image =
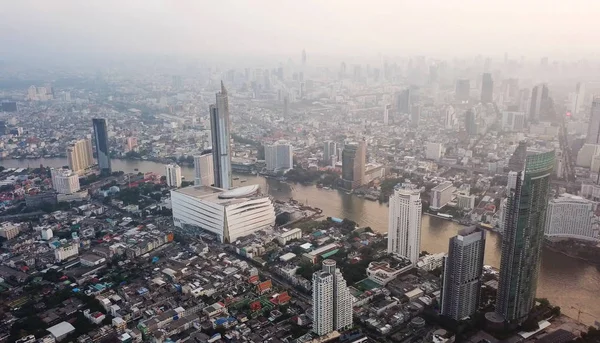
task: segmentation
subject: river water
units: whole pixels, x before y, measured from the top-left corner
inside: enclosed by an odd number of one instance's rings
[[[543,253],[538,286],[538,297],[548,298],[551,303],[561,307],[562,312],[576,319],[579,312],[572,307],[581,308],[581,321],[589,325],[600,317],[600,298],[597,294],[600,290],[600,272],[591,264],[545,249]],[[388,212],[387,205],[367,200],[335,190],[318,189],[314,186],[292,185],[257,176],[241,175],[239,180],[233,182],[237,185],[244,179],[248,180],[242,185],[258,184],[276,199],[284,200],[292,198],[311,206],[321,208],[324,215],[354,220],[362,226],[370,226],[373,230],[383,233],[387,232]],[[431,253],[447,251],[449,238],[455,235],[461,226],[456,223],[424,215],[422,222],[422,249]],[[116,171],[132,172],[136,171],[164,174],[164,166],[158,163],[145,161],[112,160],[112,168]],[[501,249],[501,237],[496,233],[488,232],[486,242],[485,263],[499,268]],[[7,167],[37,167],[41,164],[45,166],[58,167],[67,165],[66,159],[55,159],[19,160],[1,160],[0,165]],[[184,166],[181,173],[188,180],[193,180],[193,168]]]

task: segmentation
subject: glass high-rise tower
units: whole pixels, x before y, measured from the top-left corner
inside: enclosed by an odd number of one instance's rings
[[[219,188],[226,189],[232,188],[231,152],[230,141],[230,123],[228,99],[227,91],[221,81],[221,91],[216,94],[216,103],[210,106],[210,117],[212,140],[212,148],[214,175],[214,186]]]
[[[101,175],[109,176],[112,172],[110,155],[108,139],[108,133],[106,120],[101,118],[92,118],[94,132],[94,136],[96,147],[98,164]]]
[[[496,307],[496,314],[511,323],[522,323],[527,317],[534,305],[536,293],[546,213],[549,198],[550,178],[555,162],[555,151],[541,152],[527,151],[520,168],[516,170],[516,162],[510,167],[517,178],[509,186],[507,204],[505,210],[505,216],[499,284]],[[516,157],[513,162],[520,159]]]

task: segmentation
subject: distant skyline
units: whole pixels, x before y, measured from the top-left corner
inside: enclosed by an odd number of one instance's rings
[[[600,27],[597,16],[600,11],[600,1],[584,0],[574,2],[533,0],[480,1],[475,0],[417,1],[359,1],[337,0],[317,1],[243,0],[203,1],[114,0],[92,1],[60,0],[21,0],[2,3],[3,19],[0,23],[0,54],[6,59],[25,57],[54,60],[61,57],[104,56],[118,57],[144,54],[214,58],[221,55],[247,54],[251,56],[274,55],[292,56],[299,63],[302,49],[306,49],[309,64],[313,56],[374,56],[381,54],[388,56],[424,55],[442,57],[460,57],[476,55],[502,57],[506,51],[511,59],[526,56],[532,60],[546,55],[551,58],[574,60],[599,57],[600,46],[595,44]]]

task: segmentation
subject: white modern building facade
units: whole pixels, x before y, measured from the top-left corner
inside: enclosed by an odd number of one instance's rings
[[[68,244],[58,247],[54,250],[55,258],[56,261],[59,262],[74,256],[77,256],[79,252],[78,244],[74,243],[70,244]]]
[[[474,314],[478,308],[480,293],[484,259],[485,239],[485,231],[474,227],[469,227],[459,231],[458,235],[450,239],[448,253],[444,259],[444,264],[443,281],[441,299],[441,314],[452,318],[456,320],[460,320]]]
[[[544,234],[548,237],[559,237],[598,241],[598,223],[595,213],[598,203],[585,199],[581,197],[565,193],[556,198],[550,200],[548,204],[546,216]]]
[[[440,143],[436,143],[428,142],[426,146],[426,158],[429,159],[437,161],[438,160],[442,157],[443,153],[443,145]]]
[[[447,181],[438,185],[431,190],[432,198],[430,208],[434,210],[440,209],[447,205],[453,198],[453,193],[456,189],[451,181]]]
[[[334,166],[335,164],[338,160],[337,155],[338,157],[338,150],[337,143],[333,141],[327,141],[324,143],[323,154],[323,161],[328,165]]]
[[[342,330],[349,329],[352,325],[353,312],[352,309],[353,300],[345,281],[340,270],[336,266],[336,261],[327,259],[323,261],[322,270],[315,272],[312,277],[313,287],[313,332],[320,336],[326,335],[335,330]]]
[[[284,141],[279,141],[274,144],[265,146],[265,152],[266,168],[268,172],[286,171],[293,168],[293,150],[292,146],[288,143]]]
[[[418,262],[420,250],[421,236],[421,223],[422,205],[419,191],[411,185],[403,185],[395,187],[394,192],[390,197],[389,203],[388,242],[388,253],[395,254],[406,258],[410,260],[413,266]]]
[[[175,227],[189,234],[209,233],[215,236],[222,242],[233,242],[239,238],[250,234],[259,230],[272,228],[275,223],[275,209],[270,198],[261,194],[258,184],[233,189],[228,191],[214,187],[202,186],[191,186],[171,191],[171,202]]]
[[[51,176],[53,188],[60,194],[72,194],[78,192],[80,189],[79,175],[68,169],[59,169],[51,168]]]
[[[198,156],[194,156],[194,173],[195,171],[194,185],[199,186],[212,186],[214,183],[214,172],[213,159],[212,154],[206,153]]]
[[[166,184],[170,187],[174,187],[176,188],[181,186],[182,181],[182,177],[181,168],[179,165],[175,164],[169,164],[165,166],[165,168]]]
[[[221,92],[216,94],[216,103],[209,106],[210,116],[212,143],[212,149],[214,177],[214,186],[226,190],[232,188],[232,177],[230,135],[230,120],[228,98],[228,93],[221,81]]]

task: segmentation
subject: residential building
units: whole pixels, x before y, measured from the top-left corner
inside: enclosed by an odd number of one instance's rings
[[[503,111],[502,114],[502,127],[503,131],[522,132],[525,127],[525,112],[519,112]]]
[[[535,86],[532,90],[530,100],[529,116],[528,121],[532,122],[538,121],[540,118],[542,108],[542,104],[548,100],[549,95],[548,88],[546,84],[542,84]]]
[[[504,231],[502,238],[502,248],[499,285],[496,306],[496,314],[511,323],[520,323],[526,319],[535,302],[537,283],[544,231],[545,219],[549,196],[550,178],[555,162],[555,151],[541,152],[527,151],[525,160],[521,167],[516,170],[517,176],[515,187],[510,189],[506,209]]]
[[[410,88],[406,88],[405,90],[396,95],[396,111],[401,114],[406,114],[410,113],[412,107],[411,106],[411,92]]]
[[[86,169],[90,168],[94,163],[93,155],[92,146],[91,140],[87,139],[80,139],[68,146],[66,152],[68,164],[71,170],[79,175],[83,175]]]
[[[124,150],[126,152],[130,152],[134,150],[137,146],[137,138],[135,137],[128,137],[125,139]]]
[[[281,245],[285,245],[289,242],[295,239],[300,239],[302,236],[302,230],[298,228],[294,228],[286,231],[278,235],[276,239]]]
[[[4,222],[0,224],[0,237],[2,237],[8,240],[15,238],[20,232],[20,228],[19,226],[9,222]]]
[[[459,193],[457,196],[457,208],[461,209],[462,210],[471,210],[475,208],[475,195],[470,195],[467,193]]]
[[[481,100],[482,103],[489,103],[493,102],[493,94],[494,84],[491,73],[484,73],[482,76]]]
[[[228,97],[228,93],[224,86],[223,82],[221,82],[221,91],[216,94],[216,103],[210,106],[210,116],[212,140],[212,148],[214,175],[214,186],[218,188],[227,189],[232,188],[232,180],[230,134],[230,119]]]
[[[198,156],[194,156],[194,170],[195,174],[194,185],[199,186],[212,186],[214,183],[214,168],[213,161],[212,152],[208,152],[210,153],[205,153]]]
[[[431,210],[439,210],[445,206],[451,201],[453,197],[453,193],[456,189],[451,181],[447,181],[438,185],[431,190],[432,198],[430,206]]]
[[[600,144],[593,144],[587,143],[582,146],[577,155],[576,162],[576,166],[590,168],[593,160],[595,156],[600,155]]]
[[[93,125],[97,156],[98,164],[99,169],[101,174],[106,176],[111,175],[112,171],[108,135],[108,130],[106,120],[107,119],[95,118],[92,119]]]
[[[460,79],[456,81],[455,95],[455,99],[460,102],[468,102],[470,95],[470,81],[467,79]]]
[[[457,128],[458,124],[457,118],[456,116],[456,112],[453,106],[449,105],[444,108],[443,112],[444,114],[444,118],[445,128],[449,130],[453,130]]]
[[[51,168],[51,176],[53,188],[55,190],[60,194],[72,194],[78,192],[80,188],[79,176],[72,171],[68,169],[59,169]]]
[[[323,156],[323,160],[325,164],[334,166],[337,161],[337,143],[333,141],[327,141],[324,143]]]
[[[79,247],[77,243],[73,243],[69,244],[65,244],[58,247],[54,250],[55,260],[58,262],[62,261],[74,256],[77,256],[79,252]]]
[[[271,199],[267,196],[261,194],[258,184],[233,189],[228,191],[214,187],[204,186],[191,186],[171,191],[171,197],[174,225],[183,235],[197,236],[203,233],[209,233],[215,236],[222,242],[234,242],[237,238],[242,237],[262,229],[271,228],[275,222],[275,210]]]
[[[477,135],[478,133],[477,119],[475,111],[472,109],[470,109],[465,112],[465,129],[468,135],[473,136]]]
[[[176,188],[181,186],[182,181],[182,177],[181,168],[179,165],[175,164],[169,164],[165,166],[165,170],[166,182],[167,186]]]
[[[422,205],[419,190],[412,185],[408,184],[395,186],[394,192],[389,199],[388,243],[388,253],[396,254],[409,259],[414,267],[418,261],[420,251],[421,235],[421,221]]]
[[[383,123],[384,125],[388,125],[389,123],[389,114],[392,108],[392,105],[390,104],[386,104],[384,105],[383,114]]]
[[[442,157],[443,153],[443,144],[439,143],[428,142],[426,146],[426,158],[429,159],[437,161]]]
[[[336,330],[342,331],[348,329],[352,326],[353,313],[352,308],[352,297],[340,270],[336,266],[336,261],[327,259],[323,261],[322,270],[314,273],[312,278],[313,284],[313,332],[320,336],[324,336]]]
[[[342,154],[342,180],[344,184],[344,188],[349,190],[362,186],[365,178],[366,160],[366,142],[363,140],[357,143],[349,143],[345,145]]]
[[[600,97],[598,97],[593,99],[592,105],[590,113],[590,117],[588,126],[588,130],[586,138],[586,142],[589,144],[600,144]]]
[[[472,315],[477,311],[479,303],[482,278],[486,234],[484,230],[473,227],[461,229],[458,234],[450,239],[448,253],[444,259],[444,266],[441,297],[441,314],[447,316],[456,320],[460,320]]]
[[[265,155],[266,167],[267,171],[271,172],[286,171],[293,168],[293,150],[292,145],[284,141],[279,141],[274,144],[265,146]]]
[[[576,87],[575,91],[572,95],[571,104],[571,111],[573,115],[579,113],[581,110],[582,104],[584,103],[585,99],[585,84],[581,82],[576,83]]]
[[[584,182],[583,182],[581,186],[580,195],[585,198],[589,200],[592,200],[596,202],[600,202],[600,185],[594,183]]]
[[[549,201],[547,210],[544,233],[548,237],[560,237],[596,241],[598,240],[598,228],[594,225],[597,220],[595,213],[599,203],[566,193]]]

